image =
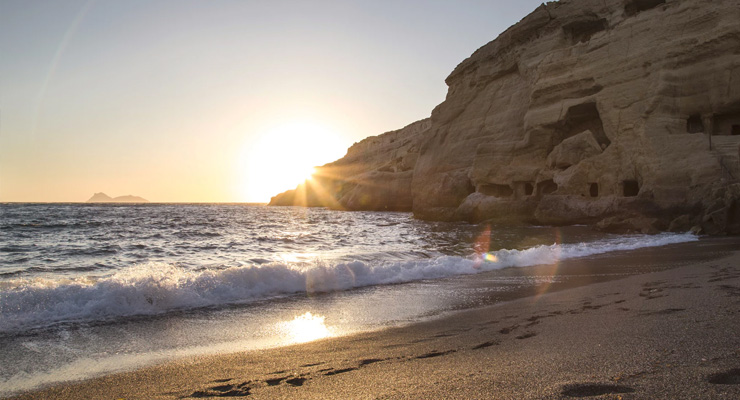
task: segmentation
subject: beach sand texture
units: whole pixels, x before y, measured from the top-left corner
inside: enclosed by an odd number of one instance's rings
[[[61,385],[21,395],[16,399],[140,399],[221,398],[278,399],[420,399],[443,398],[478,399],[550,399],[573,398],[632,399],[740,399],[740,253],[736,252],[723,258],[527,298],[453,314],[446,317],[402,327],[262,351],[245,352],[219,356],[196,357],[129,372]]]

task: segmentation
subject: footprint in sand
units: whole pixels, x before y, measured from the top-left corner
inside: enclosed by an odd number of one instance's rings
[[[231,384],[214,386],[204,391],[195,391],[187,397],[196,398],[228,397],[237,397],[239,396],[244,397],[250,395],[251,388],[246,385],[250,382],[245,382],[238,385],[229,385]]]
[[[472,350],[477,350],[500,344],[500,342],[496,341],[489,341],[480,344],[473,347]]]
[[[628,386],[608,384],[592,383],[579,383],[575,384],[570,384],[563,386],[562,395],[569,397],[587,397],[600,396],[610,394],[618,394],[631,393],[635,391],[634,389]]]
[[[348,368],[333,370],[327,372],[323,375],[329,376],[336,375],[352,371],[359,369],[355,367],[350,367]]]
[[[298,377],[296,378],[289,379],[285,381],[286,383],[292,386],[302,386],[305,381],[307,380],[306,378]]]
[[[511,326],[503,328],[499,330],[499,333],[504,334],[508,334],[515,330],[519,328],[519,324],[516,324]]]
[[[449,351],[444,351],[442,352],[438,351],[434,351],[415,357],[417,359],[423,359],[430,358],[447,355],[453,353],[457,350],[447,350]]]
[[[516,335],[516,339],[525,339],[533,337],[537,335],[537,333],[533,332],[527,332],[521,335],[517,336]]]
[[[725,385],[736,385],[740,384],[740,368],[735,368],[730,370],[718,373],[713,374],[708,377],[708,382],[712,384]]]

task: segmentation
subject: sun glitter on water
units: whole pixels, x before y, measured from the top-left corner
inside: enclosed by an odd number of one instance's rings
[[[281,330],[285,332],[292,343],[303,343],[312,341],[333,336],[333,334],[329,327],[326,326],[324,316],[314,315],[310,312],[297,316],[291,321],[282,322],[280,325]]]

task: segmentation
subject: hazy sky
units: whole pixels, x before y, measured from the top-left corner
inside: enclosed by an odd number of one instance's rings
[[[270,196],[295,186],[310,165],[319,165],[341,157],[348,146],[365,137],[400,128],[427,115],[444,99],[447,88],[443,81],[459,62],[537,7],[542,1],[396,1],[119,0],[0,0],[0,201],[84,201],[99,190],[113,196],[131,194],[162,202],[268,201]],[[299,171],[296,179],[285,174],[289,170]]]

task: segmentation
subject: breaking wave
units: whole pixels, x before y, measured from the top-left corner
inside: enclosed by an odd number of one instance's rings
[[[122,317],[162,314],[169,311],[243,303],[293,294],[345,290],[364,286],[390,284],[476,273],[509,267],[519,267],[554,263],[560,260],[597,254],[699,240],[696,236],[689,234],[662,234],[651,236],[641,235],[623,236],[586,243],[542,245],[522,250],[500,250],[470,257],[444,256],[421,260],[376,262],[358,261],[326,263],[318,259],[309,265],[296,265],[277,263],[216,269],[193,270],[166,263],[149,263],[136,265],[103,277],[58,278],[53,280],[44,278],[17,278],[3,281],[0,287],[0,332],[8,333],[43,327],[65,322],[107,321]]]

